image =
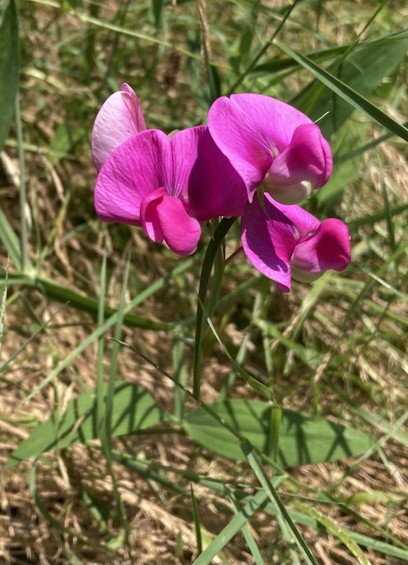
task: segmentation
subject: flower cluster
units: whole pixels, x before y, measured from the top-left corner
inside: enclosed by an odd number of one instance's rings
[[[329,180],[332,169],[331,151],[318,126],[302,113],[289,105],[267,96],[252,94],[238,94],[217,99],[209,110],[207,126],[197,126],[168,135],[157,129],[147,129],[139,101],[135,93],[127,84],[123,84],[120,91],[109,97],[96,117],[92,137],[93,158],[98,172],[94,195],[97,214],[105,222],[121,222],[142,227],[150,239],[158,243],[164,242],[175,253],[186,256],[195,252],[201,236],[201,226],[212,218],[240,216],[243,249],[249,261],[263,274],[276,282],[280,291],[289,292],[292,278],[304,281],[315,279],[328,269],[343,270],[350,261],[350,245],[347,227],[338,219],[328,219],[322,222],[296,204]]]

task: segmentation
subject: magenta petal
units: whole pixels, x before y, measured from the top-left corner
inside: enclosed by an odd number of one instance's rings
[[[171,159],[169,141],[166,135],[158,130],[147,130],[128,139],[110,156],[102,167],[97,178],[94,195],[95,206],[97,214],[103,221],[127,223],[140,226],[140,205],[145,196],[166,185],[166,170]]]
[[[214,102],[208,114],[208,126],[212,137],[219,148],[236,170],[243,180],[247,188],[249,200],[252,200],[254,192],[263,179],[272,162],[272,158],[270,142],[257,123],[250,119],[242,109],[231,99],[222,96]]]
[[[145,130],[146,126],[140,104],[137,96],[130,86],[125,83],[121,85],[121,90],[111,95],[105,102],[98,113],[95,120],[92,133],[92,150],[94,162],[98,172],[109,155],[120,145],[134,134]]]
[[[164,195],[162,200],[157,207],[157,214],[163,235],[164,240],[172,251],[181,255],[190,255],[196,250],[201,234],[201,227],[199,223],[196,219],[189,216],[182,201],[171,196]]]
[[[296,228],[296,239],[305,238],[315,233],[319,228],[321,224],[319,220],[300,206],[296,205],[285,205],[278,202],[273,199],[270,194],[264,193],[264,199],[268,201],[270,205],[275,207],[279,210],[293,223]]]
[[[141,217],[141,224],[147,234],[153,242],[160,243],[165,241],[170,249],[174,252],[181,255],[189,255],[195,251],[201,234],[201,228],[199,222],[188,215],[182,202],[178,199],[174,197],[166,195],[163,188],[159,188],[154,192],[145,197],[142,202],[140,211]]]
[[[280,210],[265,199],[264,202],[265,210],[261,205],[257,198],[252,203],[248,204],[242,219],[242,242],[246,256],[256,269],[269,278],[277,282],[280,289],[285,292],[289,292],[291,287],[291,275],[290,260],[296,244],[296,229],[293,223]]]
[[[191,213],[200,221],[207,221],[213,217],[224,216],[241,216],[244,212],[248,199],[246,187],[242,179],[214,142],[207,127],[197,128],[198,154],[197,159],[191,171],[189,182],[189,203]]]
[[[321,223],[320,227],[316,233],[308,239],[298,244],[293,254],[291,261],[291,265],[293,269],[293,275],[299,280],[313,280],[329,269],[333,269],[339,271],[344,269],[350,261],[351,257],[349,232],[347,226],[339,220],[335,219],[327,219]]]
[[[329,145],[322,136],[319,127],[314,124],[304,124],[296,129],[288,147],[276,157],[269,170],[266,179],[267,189],[275,199],[286,204],[296,203],[304,199],[313,189],[318,188],[325,184],[329,178],[332,171],[332,157]]]
[[[160,219],[157,210],[157,208],[162,201],[165,194],[164,188],[159,188],[146,196],[141,202],[140,209],[141,225],[151,240],[157,243],[162,243],[164,239],[164,235],[161,228]]]
[[[303,125],[313,125],[312,121],[300,111],[285,103],[270,97],[256,94],[236,94],[229,98],[223,97],[215,101],[209,112],[208,121],[210,132],[222,152],[226,155],[243,179],[247,187],[250,201],[253,193],[264,177],[276,156],[288,147],[297,128]]]
[[[169,180],[169,185],[168,194],[187,202],[188,198],[188,187],[191,171],[197,159],[198,148],[198,144],[202,131],[207,128],[204,126],[198,126],[176,132],[171,138],[171,164],[169,168],[171,171],[171,177]]]
[[[257,94],[234,94],[230,99],[234,106],[240,108],[241,112],[245,115],[247,120],[253,123],[255,127],[262,131],[262,135],[267,141],[268,145],[273,148],[277,148],[279,152],[284,150],[288,146],[292,139],[295,130],[301,125],[314,123],[307,116],[297,109],[286,103],[268,96]]]

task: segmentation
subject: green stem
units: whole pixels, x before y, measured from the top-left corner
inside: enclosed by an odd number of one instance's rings
[[[219,224],[208,246],[204,259],[201,272],[197,306],[196,321],[195,327],[196,327],[194,356],[193,375],[193,395],[198,401],[200,398],[200,386],[202,355],[202,342],[206,327],[203,305],[207,312],[207,306],[214,309],[218,300],[217,293],[221,287],[223,271],[223,255],[220,247],[225,237],[235,220],[235,218],[224,218]],[[207,293],[211,274],[214,265],[213,286],[210,297],[207,301]]]

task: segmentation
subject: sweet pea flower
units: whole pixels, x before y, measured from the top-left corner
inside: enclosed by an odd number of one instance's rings
[[[99,111],[95,120],[92,133],[92,151],[95,167],[99,171],[104,163],[111,153],[125,141],[134,134],[146,130],[146,126],[143,114],[139,100],[133,89],[128,84],[124,83],[120,86],[120,91],[114,93],[107,99]]]
[[[263,196],[263,204],[256,198],[248,205],[242,219],[241,227],[243,248],[247,257],[254,267],[267,277],[275,281],[282,292],[290,292],[292,278],[305,282],[312,281],[316,279],[329,269],[340,271],[347,266],[351,259],[349,234],[346,225],[338,219],[327,219],[322,222],[297,205],[281,205],[266,192]]]
[[[274,199],[284,204],[296,204],[309,195],[311,191],[324,185],[329,178],[332,170],[332,156],[328,142],[324,139],[318,126],[300,111],[283,102],[267,96],[256,94],[236,94],[229,97],[221,97],[214,102],[208,114],[208,125],[213,139],[243,179],[247,188],[249,201],[252,202],[255,192],[260,184],[264,181],[264,189],[272,195]]]
[[[105,222],[120,222],[142,227],[151,240],[158,243],[166,243],[171,250],[181,255],[189,255],[195,251],[201,234],[201,223],[217,216],[238,216],[244,212],[248,200],[244,182],[213,141],[206,126],[198,126],[175,133],[170,137],[161,131],[152,129],[131,135],[107,157],[98,174],[94,196],[95,206],[98,216]],[[122,106],[118,113],[122,117]]]

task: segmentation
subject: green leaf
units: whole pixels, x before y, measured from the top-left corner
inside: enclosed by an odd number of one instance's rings
[[[292,59],[287,58],[276,57],[256,66],[249,72],[252,73],[267,74],[276,73],[290,69],[297,69],[300,65]],[[351,47],[348,44],[325,50],[321,50],[307,53],[306,57],[311,60],[316,61],[324,61],[343,54]]]
[[[373,445],[370,437],[361,431],[334,423],[323,418],[283,409],[279,441],[278,464],[285,466],[297,466],[313,463],[333,461],[363,453]],[[235,399],[216,403],[209,406],[219,417],[243,436],[260,452],[269,455],[268,447],[270,443],[269,435],[271,411],[276,409],[267,403],[255,400]],[[245,460],[236,437],[200,407],[190,412],[184,425],[186,432],[201,445],[211,451],[233,460]]]
[[[69,401],[66,410],[62,413],[57,409],[47,421],[38,425],[29,438],[23,441],[11,455],[6,463],[6,467],[10,468],[32,456],[37,457],[47,451],[65,448],[76,443],[85,443],[91,440],[98,438],[96,388],[83,393],[74,400]],[[118,381],[115,385],[113,399],[111,427],[112,437],[127,435],[165,421],[165,414],[156,404],[150,394],[141,387],[134,384]],[[104,384],[104,397],[108,385]]]
[[[10,284],[25,286],[32,286],[42,293],[49,300],[54,300],[63,304],[68,305],[78,311],[84,311],[96,316],[98,311],[98,303],[94,298],[81,294],[42,275],[25,277],[21,274],[9,276]],[[14,262],[19,265],[20,256],[18,240],[0,208],[0,237]],[[132,308],[127,308],[124,320],[126,325],[155,330],[169,330],[173,329],[173,324],[164,322],[158,322],[149,320],[128,311]],[[104,310],[106,315],[110,316],[115,314],[118,311],[105,303]],[[30,273],[35,272],[32,266],[29,262],[26,270]],[[0,268],[0,277],[3,272]]]
[[[335,69],[328,72],[317,65],[311,60],[278,41],[274,42],[277,46],[315,76],[318,80],[307,87],[292,103],[308,114],[312,119],[316,120],[329,113],[319,124],[325,137],[330,138],[333,132],[337,131],[355,108],[366,113],[389,130],[403,139],[408,140],[408,129],[391,118],[366,98],[383,79],[394,70],[405,56],[408,45],[408,34],[403,32],[359,48],[354,51]],[[322,85],[328,87],[323,90]]]
[[[19,49],[18,26],[16,7],[14,0],[12,0],[5,9],[3,14],[4,7],[0,3],[0,151],[2,150],[13,118],[19,79]]]
[[[154,24],[156,28],[156,30],[160,30],[162,26],[163,1],[164,0],[151,0],[152,2],[152,9],[154,20]]]

